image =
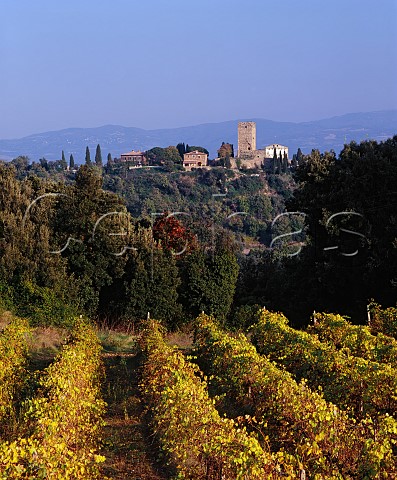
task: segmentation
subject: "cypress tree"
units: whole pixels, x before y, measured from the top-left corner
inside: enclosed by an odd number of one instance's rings
[[[284,173],[288,173],[288,158],[286,152],[284,152],[283,163],[283,167]],[[281,153],[280,154],[281,156]]]
[[[63,170],[66,170],[67,168],[67,163],[65,157],[64,151],[62,149],[62,156],[60,164],[61,164]]]
[[[99,144],[98,144],[96,148],[95,160],[95,164],[99,167],[102,167],[103,165],[102,159],[101,148]]]
[[[303,155],[301,150],[299,147],[298,149],[296,158],[298,166],[299,165],[301,165],[303,159]]]
[[[73,154],[71,154],[70,157],[69,162],[69,166],[71,170],[74,169],[75,164]]]
[[[277,173],[277,168],[278,160],[276,152],[276,149],[274,149],[274,153],[272,163],[272,173],[275,174]]]
[[[182,159],[184,158],[184,155],[186,152],[185,144],[183,143],[178,143],[176,147]]]
[[[49,169],[48,162],[44,157],[39,159],[40,164],[47,172]]]
[[[108,153],[107,158],[107,163],[108,165],[112,165],[113,163],[113,161],[111,153]]]
[[[282,162],[281,164],[280,155],[278,158],[276,155],[276,172],[277,174],[281,174],[282,172]]]
[[[90,151],[88,146],[87,145],[86,150],[85,161],[86,165],[90,166],[91,165],[92,165],[90,154]]]

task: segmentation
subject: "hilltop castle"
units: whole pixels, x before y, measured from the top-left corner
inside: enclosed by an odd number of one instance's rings
[[[288,159],[288,147],[277,144],[272,144],[267,146],[262,149],[256,149],[256,122],[238,122],[238,147],[237,156],[240,160],[242,165],[248,168],[260,167],[261,165],[268,166],[276,151],[277,157],[286,155]]]

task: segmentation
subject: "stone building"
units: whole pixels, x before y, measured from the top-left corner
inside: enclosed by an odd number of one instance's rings
[[[237,155],[241,162],[241,165],[247,168],[259,168],[263,167],[266,169],[270,169],[271,161],[274,155],[274,149],[276,149],[277,156],[286,154],[288,159],[288,147],[282,145],[276,144],[269,145],[262,149],[256,149],[256,122],[238,122],[238,153]]]
[[[205,153],[195,150],[196,151],[189,152],[184,154],[183,167],[188,171],[190,171],[195,168],[199,168],[206,167],[208,164],[208,155]]]
[[[252,155],[252,152],[256,150],[256,122],[238,122],[238,149],[237,156],[240,157],[248,156]]]
[[[133,150],[131,151],[120,155],[120,162],[126,162],[131,163],[135,165],[143,165],[147,163],[147,161],[146,157],[144,153],[140,151],[135,151]]]
[[[270,145],[269,145],[264,148],[265,152],[265,157],[268,158],[273,158],[274,154],[274,150],[276,150],[276,154],[278,158],[279,157],[281,152],[281,155],[284,159],[284,155],[286,154],[288,159],[288,147],[278,144],[272,144]]]

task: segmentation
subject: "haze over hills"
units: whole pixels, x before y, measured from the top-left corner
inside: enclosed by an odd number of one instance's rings
[[[175,128],[150,130],[116,125],[110,125],[94,128],[73,128],[31,135],[20,139],[0,140],[0,159],[9,160],[20,155],[27,155],[32,161],[44,157],[48,160],[59,160],[63,149],[67,159],[72,152],[77,163],[83,162],[86,146],[89,146],[93,155],[98,142],[101,146],[103,158],[110,152],[114,158],[129,150],[146,150],[156,146],[164,147],[182,142],[206,147],[210,152],[210,158],[215,157],[217,150],[223,141],[233,143],[237,151],[237,125],[239,120]],[[353,140],[357,142],[368,139],[382,141],[397,134],[397,110],[375,112],[353,113],[316,121],[298,123],[288,122],[277,122],[264,119],[252,118],[240,119],[255,121],[257,125],[257,149],[272,143],[279,143],[289,146],[291,156],[300,147],[304,153],[308,153],[314,148],[324,151],[332,149],[339,153],[345,143]]]

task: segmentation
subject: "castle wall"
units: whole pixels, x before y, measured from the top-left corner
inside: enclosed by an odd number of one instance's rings
[[[237,156],[240,157],[244,156],[245,153],[256,151],[256,122],[238,122],[238,151]]]
[[[238,147],[237,156],[241,162],[241,166],[248,168],[259,168],[262,166],[267,170],[271,169],[271,164],[274,154],[274,150],[276,150],[277,157],[287,155],[288,159],[288,147],[278,144],[268,145],[262,149],[256,149],[256,122],[238,122]]]

